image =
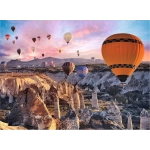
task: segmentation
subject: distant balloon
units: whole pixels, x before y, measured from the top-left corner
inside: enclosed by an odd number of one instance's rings
[[[41,55],[44,57],[44,54]]]
[[[74,63],[70,62],[65,62],[62,66],[63,71],[69,76],[73,71],[75,68],[75,67]]]
[[[16,40],[18,39],[18,36],[15,36]]]
[[[15,44],[15,41],[13,39],[12,43]]]
[[[15,30],[15,26],[12,26],[11,29],[14,33]]]
[[[68,32],[64,34],[64,39],[67,43],[68,44],[72,38],[72,34],[69,32]]]
[[[5,36],[7,40],[11,37],[9,36],[11,35],[7,34]]]
[[[79,57],[79,50],[77,50],[77,53]]]
[[[46,67],[47,66],[47,62],[42,62],[42,67]]]
[[[32,41],[35,42],[36,40],[36,38],[32,38]]]
[[[50,40],[51,36],[50,34],[46,36],[48,37],[47,38]]]
[[[85,66],[78,66],[76,69],[77,74],[79,77],[84,78],[88,73],[88,68]]]
[[[60,52],[58,53],[61,53],[61,49],[57,50]]]
[[[34,53],[35,50],[35,47],[31,47],[31,49]]]
[[[41,37],[39,35],[37,38],[39,42]]]
[[[17,52],[20,56],[21,52],[21,49],[17,49]]]
[[[92,57],[91,60],[95,61],[95,57]]]

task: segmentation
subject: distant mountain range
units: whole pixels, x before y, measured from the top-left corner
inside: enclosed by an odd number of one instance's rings
[[[51,57],[45,57],[47,58],[39,59],[38,58],[30,61],[23,61],[16,59],[17,60],[12,60],[8,62],[7,61],[7,66],[10,67],[16,67],[17,65],[24,66],[24,65],[28,66],[37,65],[41,65],[41,63],[45,61],[45,62],[50,63],[48,62],[53,61],[55,65],[59,67],[62,66],[63,63],[68,62],[72,62],[76,65],[82,65],[89,64],[93,64],[106,63],[103,60],[99,59],[97,59],[94,61],[90,59],[78,58],[68,58],[62,59]]]

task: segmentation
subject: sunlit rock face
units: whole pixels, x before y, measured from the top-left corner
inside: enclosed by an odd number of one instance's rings
[[[141,112],[140,117],[140,130],[150,130],[150,115],[144,108]]]
[[[36,90],[32,88],[27,88],[26,90],[19,92],[16,99],[16,103],[15,104],[11,110],[9,115],[7,117],[7,121],[9,124],[10,125],[21,125],[32,128],[39,129],[49,129],[52,123],[53,119],[50,114],[46,106]]]
[[[61,125],[61,130],[79,130],[79,119],[74,110],[70,108],[68,112],[65,116],[61,118],[61,123],[60,121]]]
[[[128,120],[127,125],[127,130],[133,130],[132,121],[132,117],[130,113],[128,112],[127,116]]]
[[[119,107],[111,100],[110,103],[110,105],[107,111],[106,119],[107,118],[111,119],[118,123],[121,123],[122,125],[122,118]]]

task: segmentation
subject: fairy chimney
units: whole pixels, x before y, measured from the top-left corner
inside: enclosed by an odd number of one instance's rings
[[[142,112],[141,110],[140,119],[140,130],[146,130],[150,129],[150,114],[143,108]]]
[[[77,86],[74,86],[73,95],[74,107],[77,112],[80,107],[80,100],[77,88],[75,87]]]
[[[112,101],[114,100],[111,100],[110,103],[110,105],[107,111],[106,118],[109,118],[113,120],[118,123],[121,123],[122,125],[122,118],[119,107]]]
[[[84,101],[84,97],[81,93],[80,96],[80,109],[84,109],[85,107]]]
[[[127,125],[127,130],[133,130],[132,121],[132,117],[130,113],[128,112],[127,116],[128,120]]]
[[[97,108],[99,108],[98,104],[97,93],[95,90],[92,92],[92,107]]]

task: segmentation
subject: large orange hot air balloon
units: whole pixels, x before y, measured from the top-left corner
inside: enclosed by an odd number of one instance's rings
[[[62,66],[63,71],[68,75],[66,76],[68,76],[72,73],[75,68],[75,67],[74,63],[70,62],[65,62]]]
[[[135,70],[139,65],[144,55],[144,46],[142,42],[139,38],[134,35],[125,33],[120,33],[109,36],[107,39],[106,38],[102,45],[102,55],[106,63],[112,71],[119,79],[121,82],[125,82],[128,76],[130,76]]]

